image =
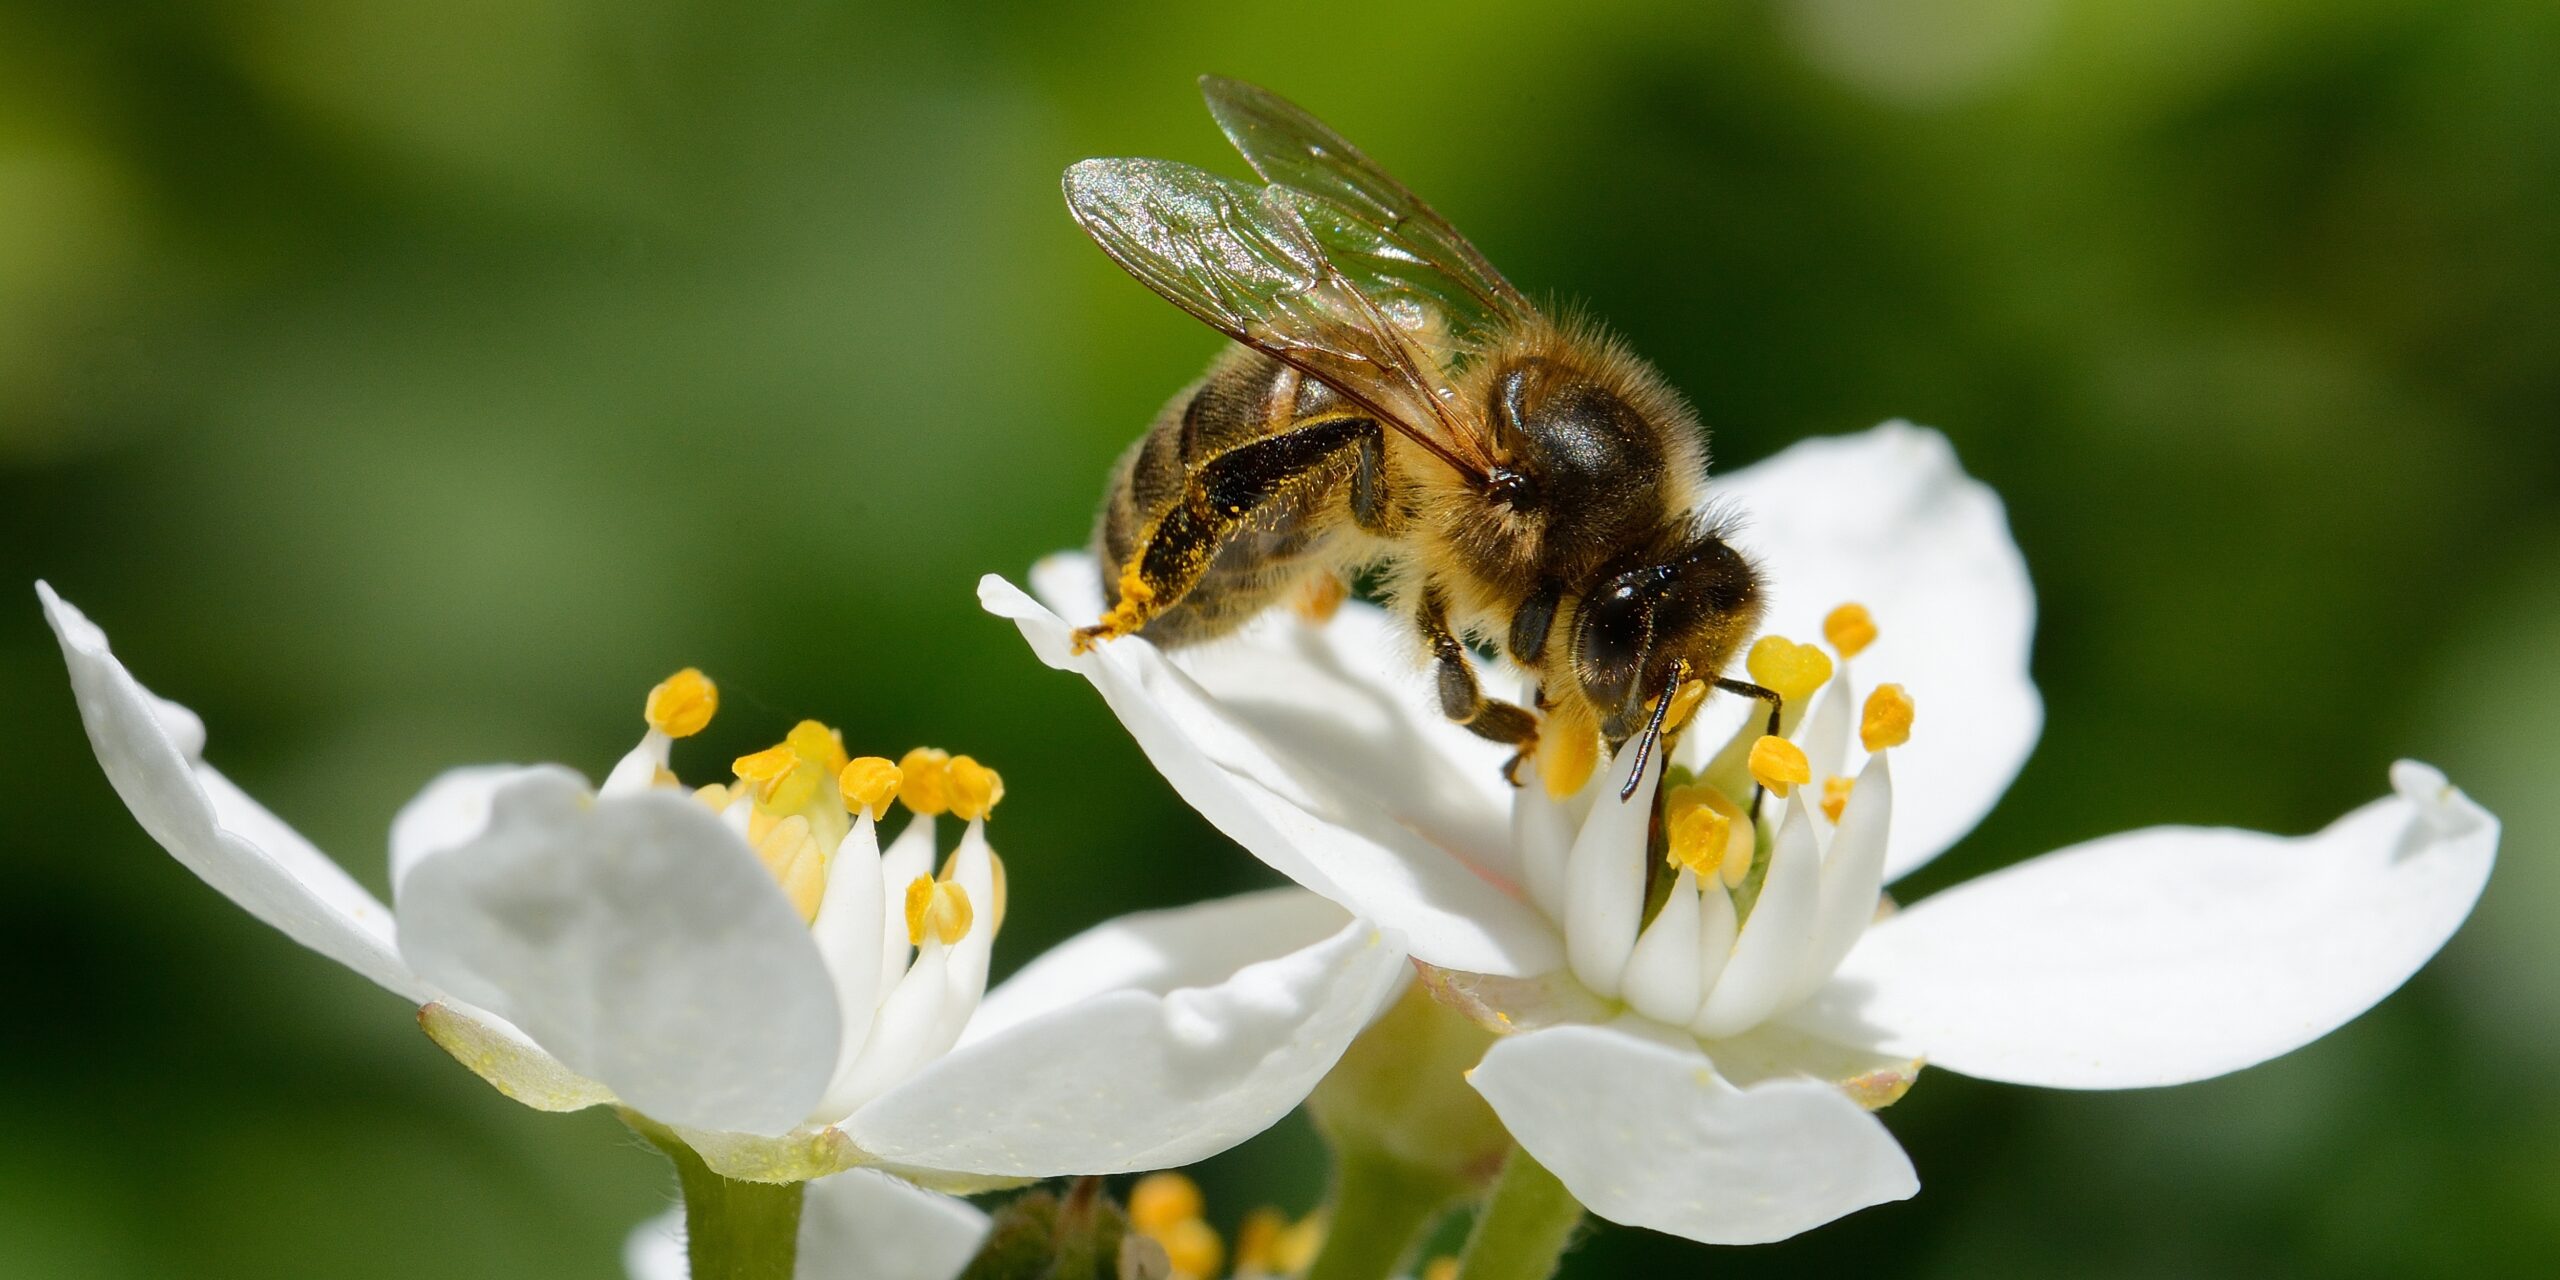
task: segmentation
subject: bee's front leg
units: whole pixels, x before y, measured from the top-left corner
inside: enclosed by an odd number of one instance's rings
[[[1445,716],[1483,738],[1515,746],[1515,752],[1502,768],[1505,778],[1515,786],[1522,785],[1521,768],[1535,755],[1540,721],[1537,713],[1518,705],[1485,696],[1464,648],[1448,625],[1445,605],[1435,588],[1425,587],[1415,621],[1433,652],[1440,699]]]

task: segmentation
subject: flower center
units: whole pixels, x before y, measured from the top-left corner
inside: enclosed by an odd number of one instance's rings
[[[1857,708],[1849,668],[1879,634],[1866,608],[1849,603],[1828,615],[1823,636],[1834,652],[1776,635],[1760,637],[1746,655],[1750,677],[1785,700],[1776,735],[1755,715],[1713,755],[1668,767],[1651,803],[1618,804],[1617,789],[1636,762],[1624,751],[1604,786],[1583,785],[1567,800],[1523,794],[1515,824],[1528,892],[1563,929],[1574,975],[1592,992],[1709,1039],[1737,1035],[1810,994],[1845,957],[1881,899],[1883,858],[1893,796],[1886,757],[1912,733],[1914,703],[1900,685],[1878,684]]]

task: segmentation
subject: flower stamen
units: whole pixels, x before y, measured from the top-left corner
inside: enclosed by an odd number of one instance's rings
[[[814,920],[825,889],[825,855],[807,818],[794,814],[775,822],[756,843],[755,852],[805,923]]]
[[[1831,776],[1824,780],[1822,797],[1819,803],[1820,810],[1835,824],[1840,821],[1853,790],[1855,778],[1841,776]]]
[[[1004,795],[1003,781],[998,773],[966,755],[951,757],[946,768],[947,798],[951,813],[965,821],[974,821],[987,817]]]
[[[644,717],[651,728],[672,738],[690,737],[705,728],[717,712],[718,704],[717,685],[697,668],[686,667],[652,688],[644,704]]]
[[[1914,702],[1900,684],[1878,685],[1868,698],[1861,718],[1860,739],[1866,750],[1873,752],[1903,745],[1911,735],[1915,712]]]
[[[1827,615],[1823,624],[1824,637],[1839,653],[1843,661],[1854,658],[1874,642],[1879,633],[1870,611],[1862,604],[1851,602],[1842,604]]]
[[[1755,835],[1751,818],[1719,788],[1701,782],[1676,788],[1665,800],[1665,821],[1669,862],[1692,871],[1703,882],[1719,880],[1728,887],[1736,886],[1747,876],[1755,851]]]
[[[1809,782],[1811,778],[1810,763],[1802,749],[1787,739],[1773,735],[1763,735],[1754,742],[1748,757],[1748,768],[1754,780],[1777,796],[1786,797],[1791,787]]]
[[[1782,636],[1766,635],[1755,641],[1748,654],[1746,665],[1753,681],[1777,693],[1791,706],[1807,698],[1831,678],[1834,667],[1829,657],[1815,646],[1798,644]]]
[[[849,761],[839,772],[839,788],[846,801],[858,811],[866,812],[876,820],[885,816],[887,808],[900,791],[904,776],[898,765],[882,757],[868,756]]]
[[[897,794],[913,812],[921,816],[936,816],[949,810],[948,786],[949,768],[952,758],[948,752],[937,748],[917,747],[907,752],[898,763],[903,782]]]
[[[907,887],[904,907],[910,945],[921,946],[928,934],[946,946],[955,944],[968,933],[973,915],[967,893],[958,884],[928,876],[917,876]]]
[[[1535,754],[1536,766],[1549,796],[1559,800],[1579,793],[1597,768],[1600,745],[1598,727],[1587,706],[1579,698],[1569,698],[1548,711],[1540,728]]]

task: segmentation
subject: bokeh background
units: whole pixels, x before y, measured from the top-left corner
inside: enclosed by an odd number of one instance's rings
[[[2176,1091],[2070,1096],[1930,1077],[1887,1117],[1915,1155],[1925,1192],[1778,1247],[1712,1252],[1631,1230],[1601,1230],[1567,1274],[2542,1275],[2560,1253],[2560,788],[2560,11],[2545,0],[1801,0],[1772,4],[998,5],[920,15],[839,2],[234,0],[189,5],[0,1],[0,577],[18,603],[0,612],[0,1276],[609,1276],[629,1224],[666,1202],[665,1171],[606,1115],[541,1116],[505,1103],[429,1046],[395,1000],[245,918],[156,851],[96,774],[28,584],[44,576],[105,624],[136,671],[211,722],[213,759],[379,889],[387,816],[434,770],[464,760],[554,758],[602,769],[635,733],[641,692],[682,663],[711,669],[731,696],[697,772],[813,713],[870,751],[937,742],[998,764],[1013,796],[998,824],[1017,886],[1000,968],[1113,911],[1182,902],[1271,879],[1176,802],[1080,681],[1045,671],[973,602],[973,580],[1081,539],[1107,463],[1215,343],[1109,266],[1062,215],[1056,173],[1088,154],[1163,155],[1235,170],[1190,86],[1207,69],[1258,79],[1306,102],[1430,196],[1528,288],[1588,303],[1694,396],[1728,464],[1897,415],[1938,425],[2006,500],[2044,605],[2036,661],[2050,727],[2010,798],[1922,889],[2117,828],[2174,820],[2303,832],[2381,791],[2395,754],[2431,758],[2508,820],[2506,855],[2477,918],[2410,987],[2340,1034],[2264,1069]],[[1204,1170],[1216,1219],[1317,1201],[1316,1144],[1296,1120]]]

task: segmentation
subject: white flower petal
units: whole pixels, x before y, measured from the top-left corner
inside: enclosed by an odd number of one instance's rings
[[[1894,795],[1887,752],[1872,755],[1856,781],[1821,867],[1817,911],[1808,952],[1787,999],[1801,999],[1820,986],[1849,953],[1875,917],[1882,897],[1883,867]]]
[[[1355,921],[1320,943],[1242,968],[1219,984],[1169,992],[1118,990],[1025,1021],[957,1050],[854,1114],[843,1127],[859,1147],[885,1162],[966,1173],[1026,1177],[1135,1171],[1187,1164],[1230,1147],[1279,1120],[1303,1099],[1409,973],[1404,956],[1371,925]]]
[[[1600,1217],[1713,1244],[1760,1243],[1784,1239],[1869,1205],[1908,1198],[1919,1185],[1907,1158],[1883,1126],[1833,1085],[1806,1079],[1774,1079],[1742,1089],[1720,1078],[1697,1049],[1670,1046],[1617,1025],[1555,1027],[1499,1039],[1469,1077],[1518,1141]]]
[[[1521,976],[1551,969],[1561,952],[1553,931],[1538,913],[1354,789],[1277,747],[1141,638],[1122,639],[1073,655],[1068,624],[1006,581],[991,575],[980,582],[981,601],[990,612],[1013,619],[1045,663],[1089,678],[1150,759],[1182,796],[1221,830],[1284,875],[1407,938],[1415,955],[1449,967]]]
[[[883,880],[874,819],[868,812],[856,816],[829,865],[827,882],[811,931],[836,993],[844,1040],[839,1052],[839,1078],[849,1068],[867,1039],[878,1001],[884,955],[882,936],[885,925]]]
[[[425,1005],[436,994],[401,961],[391,912],[334,862],[209,766],[197,761],[205,737],[201,722],[185,709],[149,693],[113,656],[103,632],[41,582],[37,593],[62,648],[76,700],[94,752],[110,783],[145,831],[185,867],[256,918],[412,1002]]]
[[[899,1178],[871,1170],[854,1170],[810,1181],[805,1187],[794,1280],[956,1280],[977,1251],[989,1228],[988,1216],[964,1200],[923,1190]],[[642,1222],[625,1241],[624,1265],[631,1280],[683,1280],[690,1275],[681,1207]]]
[[[390,873],[395,901],[409,872],[425,857],[467,843],[487,826],[492,796],[504,785],[534,770],[527,766],[499,764],[453,768],[435,777],[394,816],[389,836]]]
[[[1820,855],[1815,843],[1814,824],[1800,788],[1785,801],[1784,817],[1773,841],[1760,892],[1742,925],[1732,955],[1692,1025],[1697,1034],[1712,1039],[1742,1033],[1780,1008],[1795,989],[1811,944],[1820,900]]]
[[[488,825],[477,839],[421,862],[410,874],[402,893],[403,952],[422,976],[516,1024],[569,1068],[606,1085],[631,1106],[666,1123],[767,1134],[787,1132],[816,1104],[835,1064],[840,1035],[833,991],[808,930],[753,855],[698,803],[675,793],[653,793],[599,802],[565,769],[531,772],[495,795]]]
[[[1714,490],[1745,517],[1738,541],[1767,571],[1772,596],[1767,630],[1802,640],[1818,639],[1826,612],[1845,601],[1867,604],[1876,619],[1880,638],[1854,662],[1862,677],[1905,685],[1921,710],[1918,730],[1896,757],[1904,794],[1894,813],[1887,877],[1898,877],[1931,859],[1967,832],[1989,811],[2031,751],[2041,727],[2041,701],[2027,670],[2035,607],[2031,586],[1996,494],[1964,474],[1946,440],[1935,431],[1891,422],[1861,435],[1802,442],[1765,461],[1718,478]]]
[[[419,1025],[436,1045],[511,1100],[541,1111],[568,1112],[616,1101],[611,1090],[568,1069],[513,1026],[491,1013],[448,1000],[438,1000],[419,1009]]]
[[[1685,868],[1679,872],[1654,921],[1645,927],[1628,961],[1622,981],[1623,999],[1638,1013],[1673,1026],[1685,1025],[1698,1014],[1701,997],[1701,901],[1696,876]]]
[[[880,937],[882,954],[874,1005],[885,1003],[908,967],[915,950],[909,939],[904,917],[905,890],[917,877],[934,874],[937,854],[937,822],[933,815],[914,815],[880,857],[883,921]]]
[[[2426,766],[2404,761],[2392,770],[2397,794],[2356,809],[2316,835],[2290,839],[2237,830],[2158,828],[2117,835],[2045,856],[1948,890],[1872,926],[1837,976],[1792,1023],[1833,1039],[1926,1056],[1932,1064],[1992,1079],[2067,1088],[2114,1088],[2178,1083],[2222,1074],[2287,1052],[2325,1034],[2388,995],[2439,949],[2467,915],[2489,874],[2500,830],[2495,819]]]
[[[973,1044],[1039,1016],[1111,990],[1133,989],[1162,994],[1179,988],[1215,985],[1247,965],[1311,946],[1339,932],[1350,919],[1341,907],[1304,889],[1284,886],[1181,907],[1128,914],[1087,929],[1041,954],[988,994],[959,1043]]]
[[[809,1182],[804,1201],[795,1280],[954,1280],[974,1257],[989,1228],[988,1215],[963,1200],[919,1188],[897,1177],[870,1170],[855,1170]]]
[[[1512,801],[1512,837],[1523,890],[1531,902],[1552,921],[1564,919],[1566,868],[1577,826],[1569,806],[1549,796],[1542,783],[1520,787]]]
[[[1662,759],[1657,751],[1645,759],[1645,777],[1634,795],[1622,801],[1619,796],[1636,765],[1637,745],[1631,742],[1622,748],[1601,781],[1600,790],[1568,856],[1565,887],[1564,940],[1574,974],[1591,990],[1607,997],[1618,994],[1622,977],[1638,935],[1647,872],[1647,833]]]

